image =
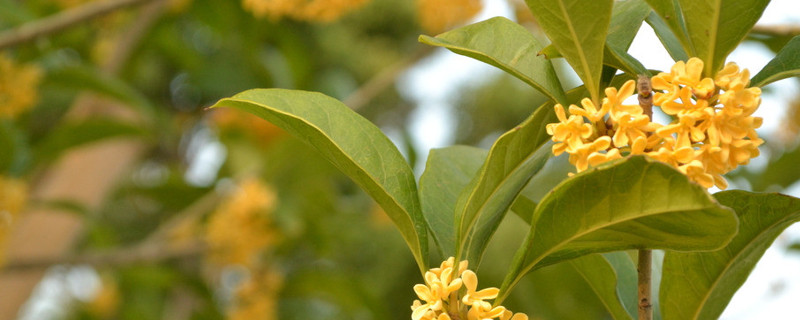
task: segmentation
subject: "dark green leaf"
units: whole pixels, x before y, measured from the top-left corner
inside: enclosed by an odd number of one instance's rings
[[[431,150],[427,161],[425,170],[420,179],[419,190],[423,214],[444,258],[455,255],[456,245],[455,211],[457,202],[462,190],[467,186],[478,171],[486,158],[488,151],[483,149],[466,146],[454,146],[445,148]]]
[[[7,119],[0,119],[0,151],[0,174],[10,175],[14,176],[21,175],[28,166],[31,159],[30,149],[24,132],[18,128],[14,122]]]
[[[696,51],[691,45],[683,16],[682,3],[678,0],[646,0],[655,12],[648,18],[648,22],[653,28],[673,58],[677,60],[687,60],[688,56],[684,59],[676,59],[676,55],[673,55],[673,49],[677,53],[678,48],[682,48],[682,51],[690,53],[696,57]],[[668,44],[665,40],[670,40]]]
[[[623,298],[618,291],[618,285],[622,284],[636,288],[636,273],[634,265],[624,252],[616,252],[603,255],[599,254],[593,254],[570,260],[568,263],[576,270],[592,289],[611,315],[613,319],[633,319],[633,317],[622,303]],[[625,278],[621,279],[618,275],[614,267],[610,264],[609,257],[616,260],[619,264],[618,266],[625,268]],[[633,268],[633,283],[630,283],[630,272]],[[624,260],[628,260],[629,264],[623,264]],[[634,292],[633,301],[637,298]]]
[[[532,214],[535,210],[537,203],[527,197],[520,194],[514,202],[512,203],[511,210],[527,223],[530,224]]]
[[[739,232],[727,246],[719,250],[710,252],[667,252],[664,261],[663,277],[661,287],[661,303],[662,315],[665,320],[678,319],[714,319],[718,318],[734,294],[744,282],[763,254],[781,232],[790,225],[800,220],[800,199],[778,194],[759,194],[736,190],[717,193],[715,196],[720,203],[735,210],[740,220]]]
[[[624,1],[617,1],[614,5],[610,24],[606,41],[606,45],[616,50],[623,52],[627,51],[640,28],[642,23],[649,15],[652,11],[644,0],[628,0]]]
[[[318,93],[280,89],[255,89],[240,93],[230,98],[220,100],[214,107],[232,107],[249,112],[269,121],[316,148],[324,158],[331,162],[361,186],[381,206],[396,225],[410,248],[422,273],[427,270],[427,238],[428,228],[422,215],[414,175],[409,165],[391,141],[374,125],[337,100]]]
[[[761,87],[773,82],[787,78],[800,75],[800,36],[796,36],[789,41],[768,64],[752,78],[751,85]]]
[[[603,58],[603,53],[613,5],[613,0],[586,1],[576,0],[525,0],[541,27],[555,47],[573,68],[582,80],[594,103],[599,104],[601,95],[599,89]]]
[[[664,20],[656,12],[651,12],[647,18],[646,21],[651,27],[656,35],[658,37],[662,44],[674,61],[687,61],[689,57],[681,43],[681,42],[676,36]]]
[[[592,253],[631,249],[714,250],[727,244],[737,231],[737,218],[731,210],[721,206],[700,186],[688,180],[686,176],[666,164],[641,156],[634,156],[586,171],[564,181],[547,195],[538,205],[527,240],[519,250],[512,268],[503,284],[502,295],[529,271],[545,266]]]
[[[543,57],[537,57],[537,54],[543,47],[527,29],[514,22],[502,17],[497,17],[450,31],[434,37],[421,35],[419,41],[430,45],[444,47],[456,53],[474,58],[499,68],[522,80],[552,99],[561,103],[565,103],[565,94],[551,63]]]

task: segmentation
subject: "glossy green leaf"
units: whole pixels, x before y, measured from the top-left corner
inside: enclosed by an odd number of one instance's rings
[[[444,47],[456,53],[470,57],[497,67],[522,80],[552,99],[561,103],[565,103],[565,94],[551,62],[542,57],[536,55],[543,47],[528,30],[518,24],[503,17],[496,17],[487,20],[450,31],[434,37],[423,35],[419,37],[419,41],[430,45]]]
[[[650,7],[642,0],[629,0],[616,2],[614,6],[609,29],[604,50],[603,59],[604,65],[610,66],[628,73],[633,76],[640,74],[650,75],[649,71],[636,59],[628,54],[627,51],[631,44],[645,18],[651,13]],[[549,59],[563,57],[558,51],[552,43],[538,53]]]
[[[734,294],[746,279],[766,250],[785,228],[800,220],[800,199],[778,194],[760,194],[735,190],[717,193],[715,196],[720,203],[735,210],[740,220],[739,232],[728,245],[720,250],[709,252],[667,252],[664,261],[663,278],[661,286],[661,306],[663,319],[714,319],[718,318]]]
[[[138,125],[118,121],[111,119],[98,119],[100,118],[80,121],[64,123],[53,129],[44,140],[35,146],[35,150],[36,158],[41,161],[50,161],[54,159],[64,152],[74,147],[111,138],[124,137],[140,137],[148,134],[147,130]]]
[[[779,156],[773,156],[768,164],[763,169],[756,172],[751,171],[746,166],[745,177],[751,182],[753,191],[766,191],[777,186],[783,188],[788,187],[800,179],[800,170],[797,170],[797,164],[800,163],[800,145],[791,150],[787,150]]]
[[[660,41],[668,53],[674,61],[687,61],[689,57],[681,42],[664,20],[656,12],[651,12],[645,21],[649,24]]]
[[[625,51],[621,51],[606,45],[604,59],[604,63],[615,68],[623,71],[632,76],[636,76],[641,74],[651,76],[651,72],[646,68],[636,59]]]
[[[618,291],[618,286],[623,281],[625,286],[630,286],[634,289],[637,284],[635,267],[630,259],[624,252],[616,252],[604,255],[598,254],[593,254],[573,259],[568,262],[587,283],[591,288],[605,307],[613,319],[633,319],[633,316],[622,302],[623,298]],[[626,269],[620,271],[627,272],[621,279],[614,267],[609,261],[609,257],[617,262],[619,266]],[[636,302],[636,294],[634,290],[633,300],[630,302]],[[630,275],[633,275],[633,283],[630,283]],[[623,264],[626,259],[629,264]]]
[[[603,58],[603,53],[614,0],[583,1],[579,0],[525,0],[537,21],[554,46],[574,69],[585,85],[594,103],[600,103],[600,93],[599,89]]]
[[[455,215],[456,204],[462,191],[470,182],[479,170],[489,152],[484,149],[466,146],[452,146],[446,148],[434,149],[430,151],[424,172],[420,178],[419,187],[420,199],[423,213],[433,236],[437,243],[443,257],[455,256],[456,242]]]
[[[627,0],[615,2],[612,12],[612,15],[606,41],[606,45],[623,52],[627,51],[636,35],[644,20],[648,17],[652,10],[644,0]]]
[[[681,7],[682,3],[678,0],[646,0],[660,19],[654,19],[652,14],[647,20],[653,28],[658,36],[666,46],[668,51],[672,48],[676,50],[678,47],[682,48],[682,51],[690,53],[695,56],[695,51],[690,42],[683,15],[683,11]],[[684,59],[676,59],[671,50],[670,53],[675,60],[687,60],[688,56]],[[669,46],[668,46],[664,39],[669,39]]]
[[[548,141],[550,137],[545,130],[545,124],[557,122],[552,102],[548,102],[539,108],[519,126],[509,131],[499,138],[492,147],[486,160],[477,176],[464,191],[460,198],[456,211],[456,224],[458,232],[459,246],[456,255],[467,259],[474,266],[478,266],[489,239],[519,193],[531,178],[541,169],[552,154]]]
[[[794,36],[777,54],[767,65],[752,78],[751,85],[761,87],[773,82],[787,78],[800,75],[800,36]]]
[[[520,194],[514,202],[512,203],[511,210],[527,223],[530,224],[532,214],[535,210],[537,203],[532,200],[524,195]]]
[[[427,237],[428,229],[421,212],[414,175],[410,167],[392,142],[374,125],[338,101],[322,94],[310,92],[280,89],[255,89],[242,92],[230,98],[220,100],[214,107],[232,107],[249,112],[271,122],[319,150],[322,156],[350,177],[366,191],[385,211],[398,228],[413,253],[421,272],[427,271]]]
[[[634,156],[591,169],[567,179],[549,193],[538,205],[528,237],[518,253],[501,291],[503,295],[529,271],[556,263],[592,253],[631,249],[714,250],[727,244],[737,231],[737,218],[730,209],[720,206],[701,186],[689,181],[687,177],[670,166],[646,157]],[[704,227],[711,225],[715,228]]]
[[[678,0],[681,9],[690,43],[694,49],[693,54],[703,60],[705,64],[705,76],[712,77],[722,68],[726,58],[745,37],[761,16],[769,0],[714,0],[708,1],[686,0]]]

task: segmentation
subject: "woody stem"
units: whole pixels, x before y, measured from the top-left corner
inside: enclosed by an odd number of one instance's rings
[[[638,276],[638,320],[652,320],[651,288],[651,277],[652,255],[651,250],[647,250],[641,249],[638,254],[638,264],[637,268]]]

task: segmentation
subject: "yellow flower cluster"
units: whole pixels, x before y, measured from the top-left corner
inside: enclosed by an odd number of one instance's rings
[[[17,179],[13,179],[0,176],[0,265],[3,265],[3,253],[5,250],[8,234],[13,223],[24,208],[27,202],[28,196],[27,186],[25,182]]]
[[[283,283],[283,277],[278,273],[268,269],[255,274],[246,282],[239,287],[236,293],[236,303],[226,319],[233,320],[244,320],[257,319],[268,320],[277,319],[277,302],[280,289]]]
[[[11,59],[0,53],[0,118],[13,118],[32,107],[37,101],[37,88],[41,79],[41,71],[36,65],[18,65]]]
[[[417,0],[417,9],[421,27],[427,32],[431,34],[437,34],[448,30],[455,26],[464,23],[477,14],[482,8],[482,4],[480,0]]]
[[[634,93],[635,81],[628,81],[620,89],[608,88],[604,91],[606,95],[599,110],[589,98],[581,101],[582,108],[571,104],[568,118],[562,105],[556,105],[555,109],[559,122],[547,125],[546,129],[556,143],[553,147],[554,154],[569,153],[571,163],[575,165],[578,172],[611,160],[621,158],[624,154],[644,154],[673,166],[704,187],[709,188],[715,185],[722,189],[727,188],[727,181],[721,176],[742,164],[747,164],[751,158],[759,155],[758,146],[763,143],[754,130],[762,124],[762,119],[752,115],[760,104],[760,88],[749,88],[749,73],[746,69],[742,70],[734,63],[728,63],[714,78],[702,77],[703,61],[697,58],[691,58],[687,62],[679,61],[674,65],[669,73],[660,73],[652,78],[652,89],[663,90],[653,95],[653,103],[661,108],[664,113],[673,117],[672,123],[665,125],[652,122],[640,105],[624,105],[623,101]]]
[[[488,288],[481,290],[477,290],[477,275],[472,271],[467,269],[468,261],[462,261],[456,266],[455,259],[451,256],[437,268],[433,268],[425,273],[425,284],[418,284],[413,287],[419,299],[414,301],[411,307],[413,320],[449,320],[453,319],[484,320],[494,319],[507,320],[527,320],[528,316],[522,313],[513,313],[502,306],[493,307],[487,300],[496,298],[499,292],[497,288]]]
[[[270,215],[276,203],[276,193],[257,179],[250,179],[242,182],[237,190],[217,208],[209,220],[206,233],[206,239],[212,250],[212,258],[222,263],[239,264],[246,266],[252,266],[258,263],[258,254],[275,241],[275,233],[272,229]]]
[[[319,22],[329,22],[335,20],[346,13],[359,8],[369,0],[242,0],[243,7],[257,17],[266,17],[272,20],[278,20],[283,17],[287,17],[299,20]]]

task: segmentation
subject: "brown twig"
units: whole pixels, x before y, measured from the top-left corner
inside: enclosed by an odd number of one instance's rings
[[[174,248],[164,246],[148,245],[138,245],[133,247],[106,252],[92,253],[60,257],[53,257],[31,258],[23,260],[18,260],[10,261],[0,269],[4,272],[26,271],[34,269],[45,269],[53,265],[61,264],[70,265],[76,265],[85,264],[97,267],[103,267],[124,266],[133,264],[158,262],[171,259],[188,258],[197,256],[202,254],[207,250],[207,246],[199,241],[191,244]]]
[[[363,107],[388,87],[394,83],[398,75],[410,67],[433,51],[433,47],[425,46],[406,58],[394,64],[383,70],[371,78],[358,89],[344,100],[344,104],[348,106],[353,110],[357,110]]]
[[[652,121],[653,111],[653,97],[652,92],[651,81],[649,77],[645,75],[639,75],[637,82],[638,100],[644,114]]]
[[[800,35],[800,25],[756,25],[751,29],[751,33],[770,35],[777,36],[793,36]]]
[[[637,270],[638,274],[638,320],[652,320],[651,281],[652,254],[651,250],[639,250]]]
[[[36,39],[36,38],[65,30],[69,27],[90,19],[103,15],[128,6],[143,4],[153,0],[107,0],[105,1],[93,1],[72,9],[66,10],[46,18],[41,19],[30,22],[16,28],[5,31],[0,34],[0,49],[5,48]]]

